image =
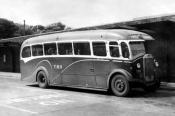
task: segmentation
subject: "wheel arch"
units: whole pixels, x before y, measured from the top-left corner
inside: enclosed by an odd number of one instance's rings
[[[34,77],[35,75],[35,80],[37,83],[37,76],[40,71],[44,71],[47,77],[48,83],[49,85],[50,82],[49,77],[53,75],[51,75],[52,67],[52,66],[49,61],[46,60],[42,60],[44,61],[39,62],[36,67],[37,67],[34,74],[35,74]]]
[[[110,89],[110,85],[112,78],[116,75],[123,75],[129,82],[132,78],[132,76],[128,71],[121,69],[117,69],[115,70],[114,70],[109,74],[107,82],[107,88]]]
[[[46,74],[48,79],[49,74],[46,68],[42,66],[41,66],[37,68],[35,78],[35,79],[37,83],[37,78],[38,74],[40,71],[44,71]]]

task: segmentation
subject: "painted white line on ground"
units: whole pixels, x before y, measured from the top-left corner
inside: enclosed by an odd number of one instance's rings
[[[24,109],[15,107],[13,106],[5,105],[1,105],[0,103],[0,106],[7,108],[16,110],[24,112],[27,112],[33,114],[38,114],[38,112],[36,112]]]
[[[75,101],[66,99],[63,99],[59,100],[55,100],[43,101],[38,104],[45,105],[59,105],[64,104],[73,103]]]
[[[38,87],[34,88],[30,87],[23,86],[25,87],[16,87],[14,88],[20,89],[29,90],[43,92],[47,92],[53,94],[60,94],[68,96],[64,93],[60,93],[52,91],[55,89],[51,90],[47,89],[43,89]],[[59,90],[58,89],[58,91],[59,91]]]
[[[24,102],[22,103],[28,102],[32,102],[42,100],[47,100],[52,99],[56,98],[54,99],[59,98],[61,98],[67,96],[67,95],[60,94],[56,93],[58,94],[50,94],[44,95],[34,96],[22,98],[9,99],[6,103],[8,104],[17,103],[21,103]]]

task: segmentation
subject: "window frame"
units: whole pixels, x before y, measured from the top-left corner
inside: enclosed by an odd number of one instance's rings
[[[74,54],[72,55],[79,56],[92,56],[92,55],[91,42],[87,41],[73,41],[73,48]],[[89,50],[90,54],[86,55],[79,54],[75,54],[74,42],[75,43],[88,43],[89,45]]]
[[[108,42],[109,56],[110,58],[115,59],[121,59],[121,53],[120,42],[119,41],[111,40]],[[111,47],[118,47],[118,51],[119,55],[120,56],[116,57],[111,56],[110,46]],[[110,45],[110,42],[116,42],[118,44],[116,45]]]
[[[43,45],[43,51],[44,49],[43,53],[44,51],[44,56],[51,56],[58,55],[58,49],[57,42],[55,41],[51,42],[46,42],[42,43]],[[52,55],[46,55],[45,52],[45,44],[55,44],[56,46],[56,54]]]
[[[29,45],[31,46],[31,49],[32,57],[38,57],[45,56],[44,52],[44,48],[43,43],[36,43],[38,44],[33,44]],[[41,55],[34,56],[33,53],[33,46],[37,46],[35,45],[41,45],[42,46],[42,50],[43,54]]]
[[[124,59],[128,59],[126,60],[131,59],[131,52],[129,44],[129,41],[127,40],[123,40],[121,41],[120,42],[120,47],[121,57]],[[129,56],[128,58],[124,57],[123,58],[122,48],[121,44],[124,43],[126,44],[128,48]]]
[[[91,45],[92,55],[95,57],[99,57],[108,58],[109,54],[108,56],[108,52],[107,41],[99,40],[97,41],[91,41]],[[97,42],[101,43],[100,42],[105,44],[106,54],[105,56],[98,56],[94,54],[93,42],[94,43],[99,43]]]
[[[128,42],[129,50],[131,55],[130,56],[132,60],[134,58],[132,52],[130,45],[130,42],[143,42],[145,48],[145,40],[131,40],[129,41]],[[146,52],[146,47],[145,49],[145,54]]]
[[[62,56],[73,56],[74,55],[73,42],[71,41],[58,41],[57,43],[56,41],[57,51],[57,55]],[[72,54],[59,54],[59,45],[57,45],[61,43],[62,44],[67,43],[71,43],[71,47],[72,46],[71,48],[72,50]]]
[[[32,50],[30,45],[26,45],[28,46],[24,46],[22,49],[21,56],[21,58],[28,58],[32,57]],[[26,48],[29,47],[30,49],[30,56],[28,57],[23,57],[23,52],[25,48]]]

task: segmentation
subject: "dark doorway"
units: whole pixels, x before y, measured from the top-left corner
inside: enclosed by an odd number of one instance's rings
[[[13,55],[11,49],[7,47],[0,47],[0,71],[11,72],[13,72]]]

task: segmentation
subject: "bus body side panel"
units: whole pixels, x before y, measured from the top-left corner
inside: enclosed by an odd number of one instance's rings
[[[118,60],[98,59],[76,58],[75,56],[74,58],[68,57],[58,57],[56,58],[52,57],[54,58],[40,58],[33,60],[31,60],[25,63],[21,61],[22,68],[21,79],[30,82],[36,82],[36,75],[40,70],[45,69],[48,73],[48,80],[50,85],[66,86],[70,86],[88,88],[106,89],[108,88],[108,84],[109,76],[112,71],[116,69],[124,69],[128,70],[128,63],[123,63],[123,61],[119,62]]]
[[[30,82],[36,82],[36,76],[39,71],[42,70],[48,73],[48,80],[50,85],[58,85],[69,86],[88,87],[96,87],[95,76],[94,77],[93,65],[92,60],[89,59],[79,58],[63,57],[51,58],[46,57],[48,58],[38,58],[33,60],[29,60],[28,62],[21,61],[21,66],[23,67],[21,70],[22,74],[21,75],[21,79]]]
[[[34,63],[33,65],[30,61],[28,62],[24,62],[22,59],[20,62],[20,66],[23,67],[19,70],[21,70],[21,80],[27,81],[30,82],[35,82],[36,78],[35,80],[33,76],[32,77],[32,73],[34,70]]]
[[[96,88],[107,89],[107,81],[108,79],[107,78],[109,74],[111,69],[110,68],[110,60],[98,59],[97,59],[93,61],[94,69],[94,74],[96,81],[97,85]]]
[[[26,62],[27,61],[21,60],[21,68],[22,66],[21,71],[21,80],[23,80],[29,82],[36,82],[36,78],[34,73],[36,69],[35,66],[36,68],[36,64],[41,60],[36,59],[38,60],[30,60]]]
[[[51,80],[51,84],[54,85],[62,85],[62,81],[63,73],[67,68],[65,67],[67,67],[74,62],[72,58],[68,57],[55,57],[57,58],[53,58],[51,62],[53,67],[53,76]],[[74,76],[71,74],[70,74],[70,75]]]
[[[23,68],[21,70],[21,80],[27,81],[30,82],[36,82],[36,76],[39,71],[43,70],[47,75],[48,80],[50,81],[50,79],[52,76],[52,66],[49,60],[47,60],[43,58],[37,58],[39,59],[30,60],[27,62],[25,62],[21,60],[21,65]]]
[[[95,87],[96,85],[95,79],[94,76],[92,69],[93,69],[93,65],[91,60],[90,59],[78,58],[65,58],[61,61],[64,62],[71,62],[65,66],[63,66],[63,69],[61,73],[62,83],[62,85],[67,86],[85,87]]]

